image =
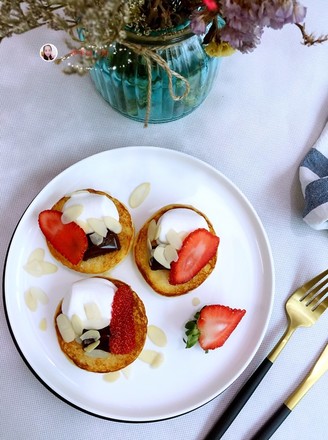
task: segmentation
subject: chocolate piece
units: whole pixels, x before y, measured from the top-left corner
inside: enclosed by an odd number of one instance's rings
[[[98,349],[100,349],[109,352],[109,345],[110,331],[109,326],[99,330],[100,336],[100,343],[97,348]]]
[[[151,270],[155,270],[153,271],[160,270],[168,270],[168,269],[159,263],[155,258],[151,257],[149,263]]]
[[[109,345],[110,331],[109,326],[107,326],[103,328],[96,331],[98,331],[100,335],[100,340],[99,338],[100,343],[96,348],[104,351],[109,352]],[[89,345],[96,341],[95,340],[90,338],[91,339],[86,339],[82,341],[82,347],[85,348]],[[88,330],[84,329],[83,330],[82,334],[86,332]]]
[[[103,241],[100,245],[94,245],[91,240],[89,234],[87,234],[88,244],[88,248],[84,254],[83,259],[85,261],[89,259],[109,253],[121,249],[121,247],[118,236],[117,234],[109,230],[108,230],[107,234]]]

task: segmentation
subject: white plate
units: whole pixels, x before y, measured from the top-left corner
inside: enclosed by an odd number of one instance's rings
[[[4,299],[9,326],[18,349],[28,366],[47,388],[73,406],[98,416],[124,421],[153,421],[177,416],[203,405],[225,390],[244,370],[255,354],[264,336],[272,308],[274,284],[273,263],[269,244],[263,226],[251,205],[234,184],[212,167],[190,156],[170,150],[151,147],[128,147],[103,152],[85,159],[66,169],[48,184],[31,203],[17,226],[8,251],[4,277]],[[167,347],[159,348],[148,339],[144,348],[156,350],[164,355],[164,363],[158,368],[153,368],[138,359],[131,366],[129,379],[122,374],[116,382],[105,382],[103,375],[82,370],[68,361],[58,346],[53,323],[55,309],[70,283],[84,276],[68,269],[55,262],[46,247],[44,238],[38,227],[37,220],[39,212],[50,207],[65,194],[77,189],[92,188],[107,191],[127,205],[131,191],[142,182],[151,182],[151,193],[139,208],[130,209],[137,231],[146,219],[162,206],[172,203],[192,204],[208,215],[221,239],[217,264],[212,274],[198,289],[177,298],[167,298],[156,294],[147,286],[134,265],[131,255],[111,272],[112,276],[130,284],[143,300],[146,308],[149,322],[165,331],[168,341]],[[191,349],[183,348],[184,325],[202,305],[215,303],[246,309],[246,315],[222,348],[205,354],[198,346]],[[45,249],[45,259],[58,265],[57,273],[34,278],[23,269],[31,252],[40,247]],[[40,287],[50,297],[47,305],[39,304],[36,312],[29,311],[23,296],[30,287]],[[41,330],[38,325],[45,319],[47,323],[47,330]],[[194,297],[200,300],[199,306],[192,305]]]

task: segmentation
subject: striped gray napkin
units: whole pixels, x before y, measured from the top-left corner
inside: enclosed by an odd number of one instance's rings
[[[305,157],[300,166],[299,171],[299,176],[305,203],[303,214],[304,221],[316,230],[328,229],[328,121],[325,127],[319,138]]]

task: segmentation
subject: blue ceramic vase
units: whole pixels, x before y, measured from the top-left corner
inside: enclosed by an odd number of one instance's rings
[[[202,45],[202,39],[195,35],[188,27],[184,29],[155,35],[137,35],[131,32],[127,32],[126,44],[118,42],[109,46],[105,56],[99,58],[90,73],[92,79],[97,89],[105,100],[116,110],[127,117],[140,121],[152,123],[161,123],[173,121],[187,115],[197,108],[209,94],[219,69],[221,58],[212,58],[207,55]],[[170,71],[173,72],[171,88],[169,82]],[[155,57],[149,55],[150,50],[155,53]],[[183,77],[176,77],[175,73]],[[189,93],[185,88],[189,86]]]

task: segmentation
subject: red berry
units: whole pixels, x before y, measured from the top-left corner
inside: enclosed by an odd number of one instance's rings
[[[237,326],[247,310],[242,309],[233,309],[227,306],[219,305],[206,305],[201,310],[197,322],[197,326],[200,333],[198,341],[201,347],[205,350],[214,349],[222,346]]]
[[[169,282],[173,285],[186,283],[192,279],[216,254],[220,240],[217,236],[205,229],[199,228],[188,235],[184,240],[181,248],[178,252],[178,257],[177,261],[171,263],[171,267],[169,277]]]
[[[88,245],[87,236],[80,226],[73,222],[64,225],[61,220],[62,213],[60,211],[52,210],[45,210],[40,213],[38,219],[40,228],[47,240],[62,256],[75,265],[81,261]]]
[[[110,323],[110,328],[109,349],[112,354],[127,354],[133,351],[136,345],[136,334],[134,320],[134,298],[133,293],[130,287],[122,284],[115,293],[112,308],[112,315]]]

